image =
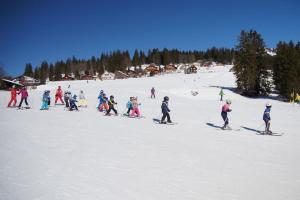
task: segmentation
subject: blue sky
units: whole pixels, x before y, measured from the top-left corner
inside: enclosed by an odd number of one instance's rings
[[[7,73],[14,76],[23,73],[25,64],[30,62],[34,66],[38,65],[44,60],[52,62],[74,56],[81,58],[89,58],[93,56],[98,56],[103,52],[107,52],[118,49],[132,52],[136,49],[145,50],[152,48],[177,48],[183,50],[205,50],[211,47],[234,47],[237,43],[237,39],[241,30],[254,29],[261,33],[267,46],[275,47],[278,41],[300,41],[300,1],[295,0],[269,1],[260,0],[244,1],[233,0],[225,1],[218,0],[212,1],[188,0],[180,1],[164,0],[140,1],[136,0],[116,1],[63,0],[59,1],[55,0],[28,0],[24,1],[10,0],[0,0],[0,62],[4,67]]]

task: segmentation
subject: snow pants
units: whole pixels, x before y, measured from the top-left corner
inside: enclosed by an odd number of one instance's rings
[[[134,117],[135,117],[135,115],[138,117],[140,117],[140,112],[138,108],[133,108],[132,111],[131,116]]]
[[[62,98],[62,96],[55,96],[55,105],[59,99],[63,105],[64,103],[64,102]]]
[[[68,97],[64,97],[65,103],[65,104],[67,108],[70,107],[69,104],[69,98]]]
[[[87,100],[85,99],[79,99],[78,103],[78,107],[87,107]]]
[[[109,108],[109,107],[107,103],[103,103],[99,106],[101,107],[99,109],[101,113],[103,111],[103,107],[107,112]]]
[[[229,120],[227,116],[227,112],[221,112],[221,115],[224,121],[224,127],[223,125],[224,128],[229,124]]]
[[[155,98],[155,93],[151,93],[151,98]]]
[[[163,113],[163,115],[161,121],[161,122],[165,122],[164,121],[167,116],[167,122],[170,123],[171,123],[171,121],[170,116],[168,112],[167,112]]]
[[[265,133],[269,133],[270,131],[270,120],[264,120],[265,124]]]
[[[116,115],[118,114],[116,109],[114,107],[110,107],[107,111],[108,112],[105,114],[109,114],[112,109]]]
[[[43,101],[42,103],[41,110],[45,110],[49,109],[48,102],[49,101]]]
[[[20,103],[18,107],[21,108],[23,101],[25,101],[25,103],[28,107],[27,97],[24,97],[23,99],[22,97]]]
[[[8,107],[11,107],[11,103],[13,102],[13,107],[15,107],[17,102],[16,97],[15,95],[15,97],[11,97],[11,98],[8,104]]]
[[[70,104],[70,110],[69,108],[70,111],[77,110],[78,110],[78,108],[76,104],[72,104],[71,106]]]

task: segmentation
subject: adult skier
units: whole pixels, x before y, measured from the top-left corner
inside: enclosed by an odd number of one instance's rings
[[[22,105],[23,101],[25,101],[26,107],[27,108],[29,108],[27,100],[28,96],[28,93],[26,87],[24,86],[18,93],[18,95],[21,94],[21,99],[20,103],[18,107],[20,109]]]
[[[219,94],[220,96],[220,101],[223,101],[224,91],[223,93],[223,89],[222,87]]]
[[[154,98],[155,100],[155,89],[156,88],[152,87],[151,92],[151,98]]]
[[[270,131],[270,127],[271,119],[270,114],[272,105],[270,105],[272,104],[268,102],[267,104],[266,102],[266,107],[264,111],[263,118],[263,119],[265,123],[265,130],[264,134],[272,134],[272,131]]]
[[[232,104],[231,100],[227,99],[225,104],[224,104],[222,108],[221,115],[224,121],[224,124],[222,128],[223,130],[227,129],[231,130],[231,128],[227,125],[229,124],[229,120],[227,114],[227,113],[233,111],[230,108],[231,102]]]
[[[11,96],[11,98],[8,104],[8,108],[9,106],[10,108],[13,101],[13,106],[11,107],[16,107],[17,99],[17,88],[16,90],[15,86],[14,84],[10,90]]]
[[[168,123],[172,123],[171,118],[170,120],[170,116],[169,114],[170,110],[168,106],[169,98],[168,96],[165,96],[162,103],[161,107],[163,116],[162,115],[161,122],[159,123],[164,123],[164,124]],[[165,122],[165,118],[167,118],[167,122]]]
[[[55,104],[57,104],[57,101],[59,100],[62,102],[60,103],[64,105],[64,102],[62,98],[63,96],[63,92],[60,85],[59,87],[58,85],[58,89],[56,90],[55,99]]]
[[[110,115],[110,111],[113,110],[116,116],[118,114],[116,108],[115,110],[114,105],[115,105],[118,103],[114,101],[114,97],[115,96],[111,95],[109,100],[108,103],[109,109],[107,111],[106,115]]]

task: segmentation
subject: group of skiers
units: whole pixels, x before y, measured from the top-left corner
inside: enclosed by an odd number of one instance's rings
[[[60,105],[64,105],[69,111],[78,110],[78,107],[87,107],[87,101],[85,97],[84,92],[81,90],[79,94],[79,101],[77,101],[77,96],[75,93],[72,97],[72,93],[67,89],[64,93],[59,85],[58,87],[55,94],[55,105],[58,105],[58,101],[60,101]],[[99,101],[97,108],[100,112],[105,112],[105,115],[111,115],[110,112],[113,111],[115,115],[118,115],[118,112],[116,108],[117,103],[115,100],[113,94],[107,97],[103,90],[101,90],[98,97]],[[8,107],[16,107],[17,101],[17,95],[21,95],[21,100],[18,106],[20,109],[24,101],[27,109],[29,106],[27,101],[28,93],[26,87],[23,87],[19,90],[17,90],[14,85],[11,89],[11,98],[8,104]],[[139,108],[140,104],[137,97],[130,97],[126,105],[127,111],[124,115],[130,117],[141,117],[140,109]],[[161,118],[160,123],[172,123],[170,115],[170,110],[168,104],[170,98],[166,95],[163,99],[161,106],[162,117]],[[232,111],[230,107],[232,102],[228,98],[225,103],[222,107],[221,116],[224,122],[222,129],[230,129],[229,124],[228,112]],[[263,115],[263,120],[265,124],[265,134],[272,134],[270,127],[270,123],[271,119],[270,114],[272,105],[270,103],[266,103],[266,108]],[[51,99],[50,94],[50,90],[45,90],[42,96],[42,103],[41,110],[48,110],[50,105]],[[152,86],[151,91],[151,98],[155,98],[155,90]],[[221,96],[220,101],[224,101],[223,100],[224,93],[222,87],[219,95]],[[167,121],[164,120],[167,118]]]

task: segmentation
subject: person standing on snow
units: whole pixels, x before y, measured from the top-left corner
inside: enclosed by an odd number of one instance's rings
[[[65,107],[68,108],[70,107],[69,102],[69,101],[71,97],[71,92],[69,91],[65,91],[64,94]]]
[[[127,116],[131,115],[130,114],[130,112],[133,108],[133,106],[132,102],[134,97],[130,97],[130,99],[127,103],[126,106],[128,110],[127,111]]]
[[[100,99],[100,102],[102,102],[100,106],[99,111],[102,112],[103,111],[103,107],[104,108],[106,112],[107,112],[109,108],[108,103],[108,98],[107,98],[105,93],[103,93]]]
[[[108,103],[109,109],[107,111],[106,115],[109,115],[111,110],[113,110],[116,116],[118,114],[116,108],[115,110],[114,105],[115,105],[118,103],[114,101],[114,97],[115,96],[111,95],[109,100]]]
[[[140,114],[139,105],[141,105],[139,102],[138,104],[137,97],[133,97],[132,102],[132,110],[131,117],[140,117]]]
[[[222,87],[219,94],[220,96],[220,101],[223,101],[224,91],[223,93],[223,89]]]
[[[7,107],[11,107],[11,103],[13,102],[13,107],[16,107],[17,99],[16,100],[17,96],[17,88],[16,90],[15,85],[13,85],[10,91],[11,93],[11,98],[9,102]]]
[[[156,88],[152,87],[151,92],[151,98],[154,98],[155,100],[155,89]]]
[[[25,101],[25,103],[28,109],[28,101],[27,103],[28,93],[26,87],[24,86],[18,93],[18,95],[21,94],[21,100],[19,105],[18,108],[21,108],[23,101]]]
[[[264,134],[272,134],[272,131],[270,131],[270,125],[271,121],[270,123],[271,119],[270,114],[272,105],[270,105],[272,104],[268,102],[266,105],[266,107],[264,111],[263,118],[263,119],[265,123],[265,130]]]
[[[77,95],[74,94],[72,98],[70,98],[69,103],[70,101],[70,106],[69,110],[72,111],[75,109],[77,112],[78,110],[78,108],[76,104],[77,100],[76,101]]]
[[[62,98],[63,96],[63,92],[60,85],[59,87],[58,85],[58,89],[56,90],[55,99],[55,104],[57,104],[57,102],[59,99],[64,106],[64,102]]]
[[[230,108],[231,102],[232,104],[231,100],[227,99],[225,104],[224,104],[222,108],[221,115],[224,121],[224,124],[222,128],[223,130],[226,129],[232,129],[227,125],[229,124],[229,120],[227,114],[227,113],[233,111]]]
[[[86,100],[84,92],[81,90],[79,94],[79,98],[78,107],[87,107],[87,100]]]
[[[48,110],[49,108],[48,102],[50,97],[50,92],[51,91],[48,90],[44,91],[44,93],[42,99],[42,105],[40,110]]]
[[[165,124],[166,123],[165,121],[166,116],[167,118],[167,123],[171,123],[172,123],[171,118],[170,120],[170,116],[169,114],[170,110],[168,106],[169,98],[168,96],[165,96],[162,103],[161,107],[163,115],[161,120],[162,121],[160,122]]]

